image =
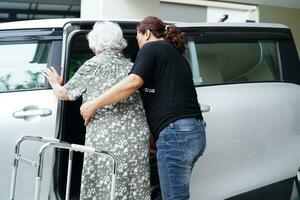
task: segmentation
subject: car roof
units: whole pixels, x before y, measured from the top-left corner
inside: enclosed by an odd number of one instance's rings
[[[0,23],[0,30],[21,29],[45,28],[63,28],[65,24],[69,23],[70,22],[92,22],[109,20],[111,19],[93,19],[71,18],[62,18],[60,19],[44,19],[32,20],[20,21]],[[192,23],[182,22],[170,22],[168,23],[173,23],[177,25],[179,27],[246,27],[269,28],[289,28],[286,26],[281,24],[267,23],[198,23],[190,22]],[[127,20],[118,19],[114,19],[110,21],[112,21],[116,22],[133,23],[137,23],[141,20],[139,19]]]

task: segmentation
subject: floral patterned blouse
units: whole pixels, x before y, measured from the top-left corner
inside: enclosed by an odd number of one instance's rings
[[[86,138],[85,145],[94,147],[98,149],[109,151],[115,155],[118,161],[117,176],[117,200],[150,200],[150,185],[149,174],[148,151],[148,134],[149,132],[144,111],[139,93],[137,91],[135,94],[119,103],[107,106],[101,109],[97,110],[96,114],[90,121],[86,128]],[[133,64],[125,58],[121,52],[111,50],[107,50],[100,54],[90,59],[83,64],[72,78],[64,86],[70,100],[74,100],[82,95],[83,99],[83,103],[93,99],[106,91],[127,76]],[[82,175],[80,200],[108,200],[110,195],[112,165],[111,158],[98,156],[91,154],[85,154]]]

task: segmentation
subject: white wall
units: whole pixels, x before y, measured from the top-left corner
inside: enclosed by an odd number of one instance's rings
[[[103,1],[101,0],[81,0],[81,8],[80,12],[81,18],[98,18],[102,17],[103,13]]]
[[[159,16],[159,0],[81,0],[81,18],[94,18],[117,19],[141,19],[145,17],[150,15]]]
[[[170,21],[189,22],[206,22],[206,18],[207,16],[206,11],[207,11],[206,7],[202,6],[188,5],[182,4],[178,4],[161,2],[160,5],[160,17],[164,20]]]
[[[286,25],[291,29],[296,45],[298,51],[298,55],[300,58],[300,9],[295,9],[279,7],[265,6],[259,6],[260,14],[260,20],[261,22],[272,23],[280,23]]]
[[[241,4],[224,2],[220,1],[204,0],[160,0],[161,7],[167,12],[172,13],[168,18],[177,18],[174,20],[181,21],[186,21],[195,22],[197,18],[201,20],[197,21],[212,22],[218,22],[221,17],[225,14],[230,15],[226,22],[244,22],[247,20],[258,22],[259,20],[259,12],[257,6],[253,5]],[[161,12],[161,16],[164,16],[165,14]],[[206,14],[206,17],[202,16]],[[166,10],[171,9],[173,10]],[[163,8],[166,7],[166,9]]]
[[[229,16],[227,20],[224,22],[245,22],[248,18],[248,12],[243,10],[237,10],[222,8],[212,7],[208,7],[207,10],[207,22],[218,22],[221,17],[225,14],[226,14]]]

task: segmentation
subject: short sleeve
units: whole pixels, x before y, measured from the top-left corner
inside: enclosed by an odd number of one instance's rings
[[[88,82],[89,81],[92,74],[92,71],[93,67],[91,62],[87,61],[78,69],[78,70],[70,80],[63,86],[68,95],[70,101],[73,101],[80,97],[86,90]]]
[[[145,44],[139,51],[137,57],[133,66],[129,74],[135,74],[141,77],[146,85],[149,80],[152,75],[153,69],[155,67],[156,57],[156,53],[154,47],[151,45],[149,45]]]

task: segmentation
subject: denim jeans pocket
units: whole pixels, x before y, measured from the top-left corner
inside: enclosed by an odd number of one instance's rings
[[[196,129],[198,130],[188,131],[175,131],[175,134],[182,161],[186,163],[190,164],[194,163],[197,158],[198,158],[203,150],[203,146],[205,137],[204,133],[202,133],[201,129]]]

